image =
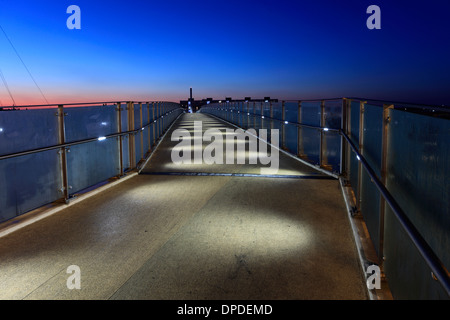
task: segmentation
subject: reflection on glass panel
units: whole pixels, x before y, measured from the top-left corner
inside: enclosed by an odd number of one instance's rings
[[[314,164],[319,164],[320,156],[319,157],[320,151],[320,131],[317,129],[305,127],[301,127],[302,147],[302,151],[306,158],[304,159]]]
[[[121,112],[120,110],[121,118],[121,131],[124,132],[129,130],[128,125],[128,113],[126,104],[122,104],[121,107]]]
[[[0,155],[4,155],[17,152],[24,151],[55,145],[59,144],[58,137],[58,118],[55,114],[57,109],[40,109],[36,110],[26,110],[4,111],[0,111]]]
[[[282,118],[282,102],[273,102],[272,104],[273,114],[273,118],[281,120]]]
[[[59,159],[58,150],[49,150],[49,151],[0,160],[0,179],[1,183],[0,194],[0,222],[4,221],[46,204],[52,202],[61,196],[58,190],[61,185],[59,177]],[[0,154],[6,154],[30,150],[58,144],[58,118],[56,114],[56,109],[39,109],[35,110],[0,111]]]
[[[135,134],[134,133],[135,145],[135,161],[134,165],[136,166],[143,157],[145,155],[141,152],[143,152],[141,145],[141,143],[142,131],[140,131]]]
[[[321,103],[322,102],[319,101],[315,102],[302,102],[301,109],[301,114],[302,124],[314,126],[320,126],[321,112]]]
[[[363,156],[380,179],[381,165],[382,137],[383,113],[383,108],[376,106],[366,104],[364,107]],[[376,249],[377,253],[379,252],[380,226],[379,222],[380,218],[380,194],[376,187],[371,180],[366,171],[363,171],[361,178],[361,211],[366,222],[368,230]]]
[[[324,126],[328,128],[335,129],[340,129],[341,125],[342,104],[342,100],[332,100],[328,101],[325,101],[324,108],[325,118],[325,122]]]
[[[298,122],[298,102],[285,102],[285,120],[289,122]]]
[[[266,117],[270,117],[271,115],[270,116],[271,103],[269,102],[264,102],[262,103],[263,109],[263,115]]]
[[[380,252],[379,243],[380,236],[379,232],[380,224],[379,225],[380,213],[380,202],[381,196],[377,188],[365,170],[362,170],[361,177],[361,211],[365,221],[371,238],[375,247],[377,254]]]
[[[122,137],[122,158],[124,172],[131,168],[129,153],[129,136],[127,135],[123,136]]]
[[[142,131],[143,137],[143,144],[144,156],[146,155],[148,151],[150,146],[149,143],[149,128],[151,127],[144,127],[146,128]]]
[[[449,298],[439,282],[432,277],[430,268],[408,236],[390,208],[386,206],[385,218],[384,251],[385,260],[384,263],[384,270],[389,283],[389,287],[396,299],[408,300],[448,300]],[[448,257],[448,254],[441,255],[439,248],[434,247],[433,249],[437,249],[438,256],[442,262]],[[448,247],[444,241],[440,248],[448,251]],[[426,233],[434,230],[429,229],[425,228]],[[448,269],[449,265],[444,262],[445,267]],[[439,235],[435,239],[441,239]],[[421,233],[425,229],[421,228]],[[415,225],[420,228],[420,225]]]
[[[143,124],[144,126],[148,124],[149,122],[149,110],[147,104],[143,104],[142,114]]]
[[[351,129],[350,136],[349,136],[353,143],[358,146],[359,144],[359,134],[360,128],[359,124],[360,120],[360,102],[358,101],[352,101],[351,104],[350,120],[351,124],[350,125]]]
[[[98,106],[65,108],[64,110],[67,114],[64,119],[65,125],[66,142],[70,142],[109,135],[117,132],[117,115],[116,106],[112,105],[108,106]]]
[[[356,145],[354,146],[359,146],[359,134],[360,126],[359,128],[360,116],[360,101],[353,101],[352,99],[350,106],[350,132],[349,137],[351,141]],[[350,183],[356,197],[358,197],[358,184],[359,166],[359,162],[355,154],[352,150],[350,153],[350,170],[349,177]]]
[[[381,162],[382,140],[383,116],[383,109],[382,107],[365,104],[364,109],[364,114],[363,151],[363,155],[377,175],[380,178]]]
[[[285,145],[286,147],[289,152],[295,155],[297,154],[297,142],[298,144],[297,137],[297,126],[296,126],[292,124],[287,124],[289,125],[285,125],[285,136],[286,134],[285,141]]]
[[[134,104],[134,129],[137,129],[141,127],[140,107],[140,105],[138,104]]]
[[[326,158],[326,163],[330,168],[332,172],[340,172],[341,142],[341,137],[338,133],[329,131],[330,132],[323,132],[324,137],[323,156],[325,160]]]
[[[59,173],[60,171],[60,160],[56,149],[47,151],[3,160],[0,160],[0,179],[2,186],[0,189],[0,222],[1,222],[54,201],[62,196],[60,189],[62,185]]]
[[[101,141],[97,141],[75,145],[70,148],[70,153],[67,154],[68,182],[71,187],[70,193],[72,194],[106,180],[119,174],[118,141],[116,138],[111,138]]]
[[[398,203],[437,255],[448,269],[450,265],[450,257],[447,252],[450,245],[450,182],[448,178],[450,174],[450,131],[449,120],[436,118],[397,110],[389,110],[390,116],[388,141],[389,149],[387,161],[387,188],[395,197]],[[386,221],[388,230],[386,235],[390,240],[386,248],[386,255],[391,256],[400,250],[412,265],[418,264],[422,257],[417,257],[416,250],[408,239],[402,239],[398,237],[398,226],[391,220]],[[391,262],[392,264],[387,263],[388,270],[399,276],[399,282],[395,282],[395,288],[401,292],[401,296],[413,294],[401,290],[401,281],[406,281],[406,277],[416,276],[417,271],[410,269],[405,270],[400,263]],[[422,280],[427,286],[423,290],[428,291],[432,297],[436,297],[440,292],[433,287],[433,281],[427,278]],[[420,296],[420,291],[416,290],[414,294]],[[390,247],[391,243],[395,247]]]

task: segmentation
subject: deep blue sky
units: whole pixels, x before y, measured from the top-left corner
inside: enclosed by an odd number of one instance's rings
[[[358,97],[450,105],[450,0],[409,1],[399,0],[381,1],[377,0],[259,1],[86,1],[82,0],[62,1],[20,1],[0,0],[0,24],[6,32],[50,103],[101,100],[180,100],[188,97],[189,87],[193,87],[195,98],[223,98],[227,96],[240,99],[248,96],[259,98],[266,96],[282,99],[302,99],[348,97]],[[43,103],[42,97],[3,34],[0,31],[0,66],[17,104],[34,102]],[[71,3],[81,7],[81,30],[70,30],[66,28],[67,8]],[[371,3],[381,7],[381,30],[370,30],[366,28],[367,8]],[[4,86],[0,81],[0,102],[4,105],[13,104]]]

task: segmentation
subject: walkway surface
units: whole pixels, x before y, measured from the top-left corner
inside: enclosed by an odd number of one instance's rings
[[[202,121],[202,130],[234,128],[206,114],[185,114],[180,117],[161,143],[140,175],[130,178],[94,196],[72,205],[57,213],[0,238],[0,299],[266,299],[367,299],[365,284],[344,203],[338,181],[319,172],[282,153],[280,155],[278,175],[260,176],[260,165],[238,164],[174,164],[171,159],[171,151],[178,141],[171,141],[172,131],[181,128],[194,133],[194,121]],[[81,289],[68,289],[67,280],[71,276],[66,269],[73,264],[80,267]],[[204,141],[202,151],[210,143]]]

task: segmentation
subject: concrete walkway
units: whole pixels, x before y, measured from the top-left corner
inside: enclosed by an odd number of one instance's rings
[[[68,207],[60,212],[0,238],[0,299],[290,299],[367,299],[365,284],[344,203],[338,181],[322,174],[281,153],[278,175],[259,177],[260,165],[238,164],[216,165],[197,164],[175,165],[171,160],[171,151],[178,141],[171,141],[170,130],[141,174],[120,183],[92,197]],[[213,127],[221,130],[231,127],[212,117],[202,114],[184,114],[171,129],[184,128],[190,132],[194,130],[194,121],[202,121],[203,131]],[[71,265],[79,266],[81,273],[81,289],[67,289],[67,268]]]

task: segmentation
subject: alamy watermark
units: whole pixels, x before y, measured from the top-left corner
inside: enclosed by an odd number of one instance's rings
[[[367,267],[366,272],[369,276],[367,277],[366,284],[368,289],[381,289],[381,271],[379,266],[375,265],[371,265]]]
[[[67,279],[66,284],[67,288],[71,290],[74,289],[81,289],[81,270],[79,266],[77,265],[71,265],[67,267],[66,273],[71,274]]]
[[[81,10],[79,6],[75,5],[71,5],[67,8],[66,13],[71,14],[68,18],[67,17],[66,24],[67,28],[71,30],[74,29],[81,29]]]
[[[269,167],[260,167],[261,174],[277,174],[279,167],[279,129],[270,129],[271,144],[267,143],[268,133],[268,129],[260,129],[258,137],[255,129],[249,129],[245,131],[242,129],[227,129],[223,132],[214,128],[208,129],[203,133],[202,121],[194,121],[194,126],[193,135],[187,129],[177,129],[172,132],[171,141],[176,141],[180,142],[172,149],[171,155],[171,159],[174,164],[246,164],[246,159],[248,159],[248,164],[258,164]],[[203,142],[209,143],[203,149]]]
[[[371,14],[368,18],[366,22],[366,25],[369,30],[377,29],[381,29],[381,10],[379,6],[375,5],[371,5],[367,8],[366,12],[367,14]]]
[[[371,5],[367,8],[366,13],[370,15],[366,21],[366,25],[369,30],[377,29],[381,29],[381,8],[377,5]],[[66,24],[67,28],[71,30],[76,29],[81,29],[81,10],[79,6],[75,5],[71,5],[67,8],[66,13],[71,14],[67,19]]]

